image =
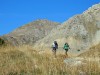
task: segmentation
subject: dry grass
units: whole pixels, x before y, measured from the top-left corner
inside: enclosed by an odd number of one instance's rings
[[[70,65],[66,65],[63,61],[65,58],[65,57],[62,53],[58,53],[57,56],[57,58],[54,58],[51,51],[50,50],[42,51],[38,51],[31,49],[33,48],[29,46],[15,47],[8,46],[6,47],[1,47],[0,50],[0,75],[80,75],[78,74],[82,72],[81,71],[86,73],[86,75],[99,75],[100,67],[98,67],[98,65],[94,62],[89,62],[88,64],[78,67],[70,67]]]
[[[100,59],[100,44],[97,45],[92,47],[91,47],[88,51],[83,53],[78,56],[82,57],[99,57]]]

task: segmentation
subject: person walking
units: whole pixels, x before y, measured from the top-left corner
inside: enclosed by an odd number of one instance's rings
[[[63,49],[65,50],[65,54],[68,58],[68,54],[67,53],[70,48],[68,44],[69,43],[65,43]]]
[[[56,56],[56,50],[58,49],[58,45],[57,41],[54,41],[52,45],[53,50],[52,48],[52,51],[55,58]]]

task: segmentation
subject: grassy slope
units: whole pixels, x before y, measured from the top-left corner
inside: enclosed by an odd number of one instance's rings
[[[86,52],[79,55],[79,56],[84,57],[100,57],[100,44],[97,45],[92,47]]]
[[[98,68],[98,65],[94,64],[96,65],[92,66],[93,63],[90,64],[89,62],[90,65],[88,65],[80,67],[71,67],[69,68],[70,65],[66,65],[63,61],[64,59],[64,55],[60,54],[57,54],[57,58],[55,60],[51,53],[51,51],[46,52],[42,52],[34,50],[30,47],[28,46],[16,47],[18,48],[14,47],[8,46],[6,47],[1,47],[0,50],[0,75],[77,75],[79,74],[79,70],[81,70],[87,72],[87,75],[99,75],[99,72],[100,68]]]
[[[66,68],[64,64],[65,63],[62,63],[63,60],[61,59],[59,63],[59,59],[52,59],[51,55],[49,54],[45,55],[47,54],[43,55],[45,54],[39,54],[39,53],[28,46],[20,47],[17,48],[8,46],[9,47],[4,47],[0,48],[0,75],[48,75],[48,72],[51,75],[56,75],[54,74],[60,75],[64,73],[65,75],[66,73]],[[22,50],[23,48],[23,52]]]

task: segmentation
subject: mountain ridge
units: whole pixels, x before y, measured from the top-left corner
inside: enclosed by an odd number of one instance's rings
[[[64,43],[67,42],[68,42],[72,49],[73,50],[75,50],[72,52],[79,50],[80,50],[80,54],[81,52],[81,51],[85,50],[90,47],[94,45],[99,43],[100,41],[99,37],[100,38],[99,34],[100,36],[100,17],[99,19],[100,13],[100,3],[95,5],[94,5],[87,10],[82,13],[83,14],[76,15],[70,18],[59,26],[54,30],[52,30],[50,34],[44,38],[36,42],[35,47],[34,45],[35,49],[39,43],[40,47],[40,49],[44,47],[45,49],[45,47],[49,47],[51,46],[53,41],[55,40],[58,41],[59,46],[63,47]],[[53,39],[50,39],[51,38]]]
[[[3,38],[9,42],[14,45],[18,45],[31,44],[29,45],[33,44],[38,40],[46,36],[52,29],[53,28],[54,28],[58,25],[60,25],[60,23],[54,22],[47,20],[36,20],[36,21],[29,23],[16,29],[12,32],[1,37]]]
[[[38,20],[31,23],[23,26],[17,29],[11,33],[3,36],[3,38],[4,38],[10,42],[15,45],[25,45],[23,44],[33,45],[35,49],[37,46],[39,49],[46,48],[50,48],[54,40],[55,42],[55,39],[58,43],[60,47],[63,47],[64,43],[67,42],[68,42],[71,47],[71,49],[77,52],[77,50],[80,50],[80,52],[87,49],[88,48],[94,45],[99,43],[100,42],[99,37],[100,39],[100,17],[99,19],[100,13],[100,2],[99,4],[93,5],[93,6],[89,8],[81,14],[76,15],[70,18],[66,21],[61,24],[59,23],[53,22],[46,20]],[[28,29],[27,27],[28,25]],[[27,32],[27,36],[26,34]],[[34,25],[36,26],[33,26]]]

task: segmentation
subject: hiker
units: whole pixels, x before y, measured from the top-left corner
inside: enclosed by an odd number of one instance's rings
[[[58,49],[58,45],[57,41],[54,41],[52,45],[53,50],[52,48],[53,54],[56,58],[56,50]]]
[[[70,48],[68,44],[69,43],[65,43],[63,48],[65,51],[65,55],[68,56],[68,54],[67,53]]]

